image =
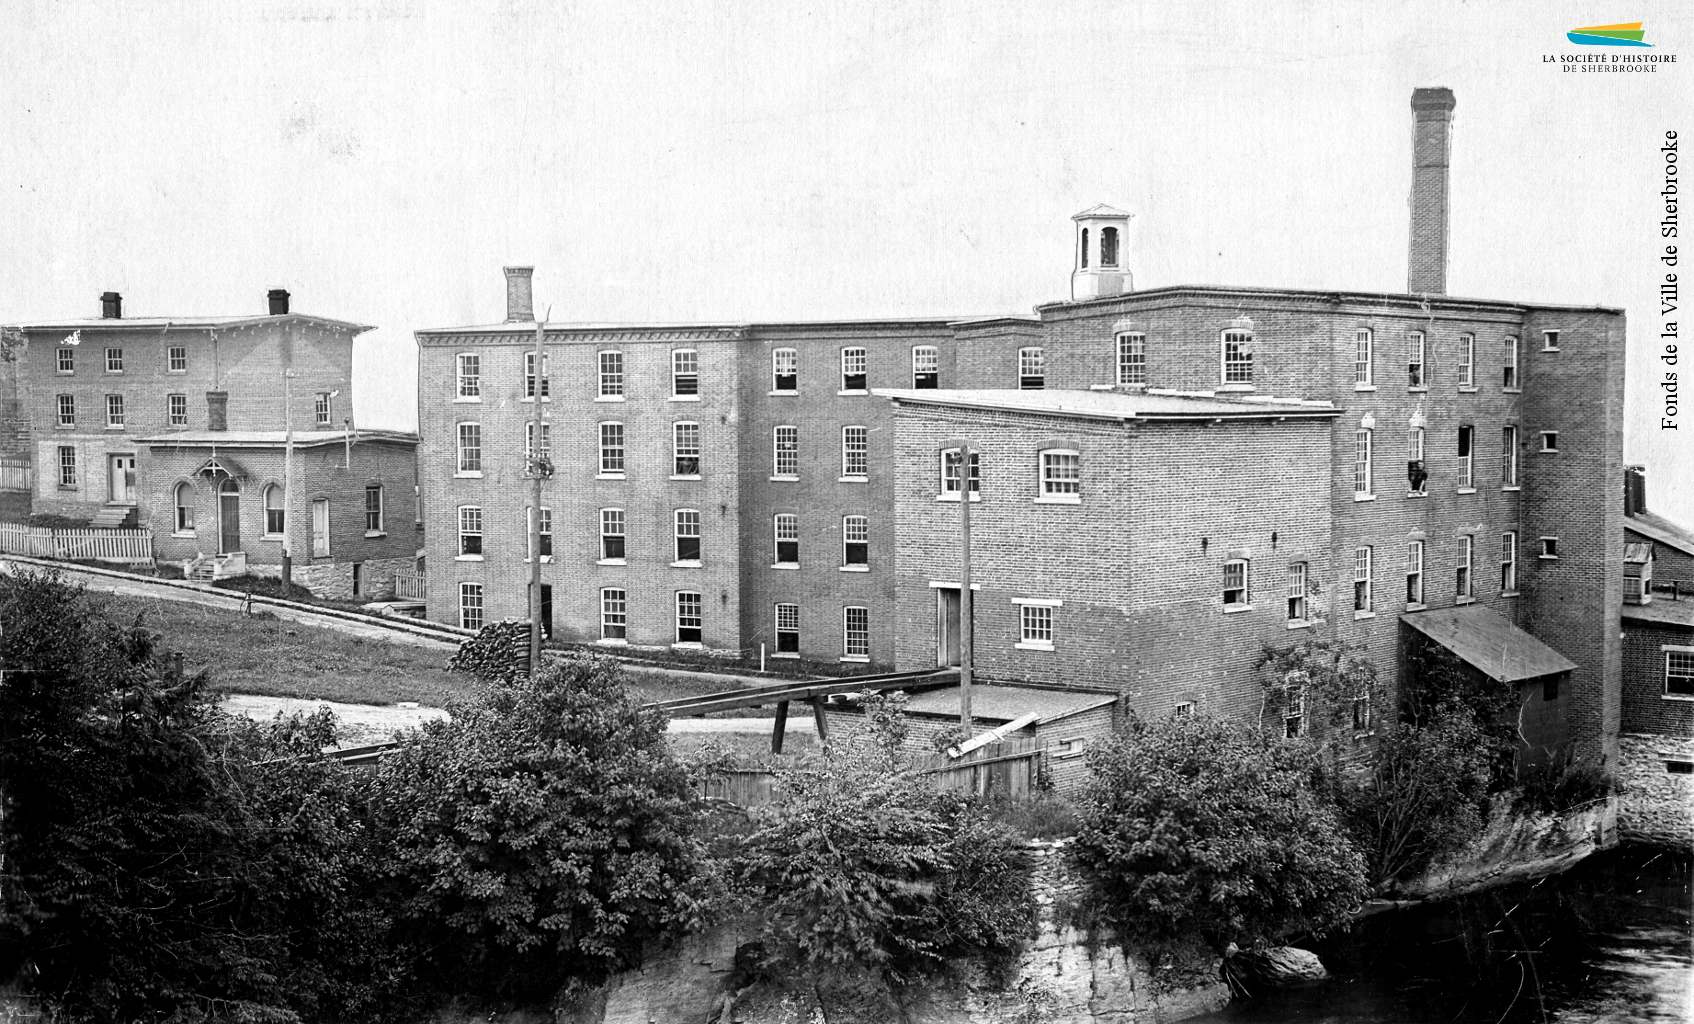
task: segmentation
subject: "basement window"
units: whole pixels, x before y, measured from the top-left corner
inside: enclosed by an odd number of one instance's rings
[[[1666,759],[1664,763],[1666,772],[1671,774],[1694,775],[1694,761],[1674,759]]]

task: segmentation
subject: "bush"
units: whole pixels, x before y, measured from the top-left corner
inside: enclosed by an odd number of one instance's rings
[[[1297,931],[1321,931],[1342,922],[1366,895],[1363,864],[1328,805],[1311,788],[1316,756],[1306,745],[1271,741],[1254,730],[1201,716],[1183,716],[1150,725],[1138,723],[1094,746],[1087,756],[1092,775],[1081,802],[1082,827],[1073,854],[1089,876],[1107,920],[1122,939],[1147,951],[1175,950],[1197,936],[1221,953],[1231,941],[1245,947]]]
[[[565,983],[592,983],[629,964],[646,940],[692,920],[699,906],[694,891],[702,854],[694,832],[700,807],[685,771],[667,752],[664,714],[644,709],[624,691],[618,667],[608,659],[583,654],[511,683],[492,685],[467,702],[452,705],[453,720],[432,722],[382,764],[373,794],[373,812],[395,881],[407,894],[401,908],[403,934],[430,952],[427,977],[439,990],[500,998],[544,997]]]
[[[901,757],[903,697],[879,697],[867,702],[868,729],[777,775],[783,800],[768,811],[759,828],[743,843],[737,866],[744,893],[765,906],[762,968],[810,974],[870,970],[895,983],[908,983],[941,970],[951,958],[979,955],[1007,957],[1019,951],[1034,918],[1029,865],[1021,838],[961,797],[943,793]]]
[[[1543,764],[1532,764],[1520,769],[1518,805],[1530,811],[1552,814],[1605,797],[1616,790],[1615,779],[1593,760],[1576,754],[1571,746],[1559,748],[1552,759]]]

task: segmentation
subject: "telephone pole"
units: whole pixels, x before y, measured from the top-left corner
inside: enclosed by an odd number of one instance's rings
[[[968,443],[961,446],[959,471],[960,477],[961,530],[960,541],[961,570],[960,578],[960,721],[968,740],[974,729],[972,703],[973,663],[973,635],[972,626],[973,608],[971,584],[970,512],[971,500],[971,449]]]
[[[531,434],[528,457],[528,469],[531,476],[531,499],[528,520],[529,531],[530,573],[530,630],[529,663],[531,677],[539,673],[541,666],[542,630],[541,512],[543,479],[552,475],[550,451],[543,451],[543,397],[545,389],[545,323],[551,307],[545,315],[537,319],[531,381],[532,417],[530,427]]]
[[[285,436],[283,493],[284,525],[282,540],[282,556],[281,573],[282,593],[285,598],[291,596],[292,580],[292,554],[291,537],[295,524],[293,516],[292,492],[293,438],[291,411],[291,382],[294,375],[290,360],[284,369]]]

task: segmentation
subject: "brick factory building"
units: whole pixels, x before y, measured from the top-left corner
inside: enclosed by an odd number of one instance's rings
[[[1614,309],[1452,298],[1445,295],[1450,91],[1416,91],[1410,269],[1406,294],[1185,286],[1133,291],[1127,267],[1128,214],[1102,205],[1076,215],[1072,297],[1021,318],[661,325],[547,325],[539,388],[528,269],[509,267],[507,323],[420,332],[419,407],[431,618],[463,625],[527,615],[526,438],[538,389],[557,475],[545,483],[544,596],[551,626],[562,639],[908,670],[956,659],[959,467],[947,453],[968,442],[977,452],[975,657],[986,679],[1115,688],[1124,706],[1152,716],[1189,707],[1242,716],[1260,706],[1251,668],[1262,645],[1315,634],[1363,646],[1394,695],[1402,643],[1431,641],[1533,704],[1543,747],[1570,733],[1613,754],[1618,736],[1623,535],[1621,510],[1624,316]]]

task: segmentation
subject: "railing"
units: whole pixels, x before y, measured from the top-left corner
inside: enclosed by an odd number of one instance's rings
[[[57,529],[0,522],[0,552],[58,560],[91,560],[131,564],[153,564],[152,537],[150,531],[137,529]]]
[[[987,744],[955,762],[939,754],[914,770],[917,774],[934,776],[937,788],[972,796],[1027,800],[1037,788],[1041,762],[1046,752],[1033,736],[1016,738]],[[779,769],[771,765],[716,769],[696,783],[696,789],[704,797],[722,800],[745,807],[765,806],[777,801],[775,781]],[[775,759],[783,763],[794,763],[791,757]]]
[[[426,582],[426,576],[422,573],[402,571],[397,571],[394,575],[394,599],[399,600],[426,600],[425,588]]]
[[[1694,599],[1694,581],[1652,579],[1650,586],[1650,592],[1654,599],[1668,599],[1672,601],[1678,601],[1686,599]]]

